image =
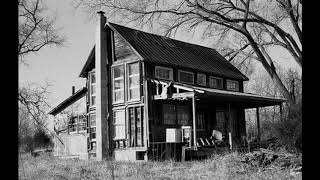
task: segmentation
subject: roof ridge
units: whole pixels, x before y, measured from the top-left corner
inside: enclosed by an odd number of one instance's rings
[[[157,34],[149,32],[148,32],[141,30],[130,27],[129,27],[122,25],[110,22],[108,22],[109,24],[114,25],[120,26],[126,28],[131,29],[137,31],[138,31],[152,35],[158,36],[162,38],[164,37],[165,38],[176,41],[183,43],[189,44],[197,46],[204,48],[208,48],[207,49],[218,51],[216,49],[209,47],[198,44],[196,44],[180,40],[171,38],[172,37],[169,37]]]

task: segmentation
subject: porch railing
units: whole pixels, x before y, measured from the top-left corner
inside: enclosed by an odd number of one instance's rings
[[[148,159],[156,161],[171,160],[169,159],[179,161],[181,160],[182,146],[186,145],[184,144],[186,143],[176,142],[150,142],[150,145],[148,151]]]

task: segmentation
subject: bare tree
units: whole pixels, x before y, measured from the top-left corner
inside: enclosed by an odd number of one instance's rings
[[[56,46],[60,46],[65,42],[65,38],[59,34],[59,30],[56,27],[56,16],[46,16],[47,10],[42,1],[43,0],[19,0],[18,2],[19,20],[18,18],[19,27],[18,31],[19,41],[18,48],[19,62],[26,64],[25,56],[39,51],[41,49],[46,46],[50,46],[54,45]]]
[[[238,61],[244,63],[247,58],[258,60],[270,76],[272,80],[278,87],[282,95],[290,101],[292,101],[292,97],[279,76],[274,64],[274,60],[270,54],[270,48],[280,48],[289,53],[298,65],[302,67],[302,30],[301,26],[302,20],[302,1],[294,0],[261,1],[245,0],[178,0],[174,1],[160,0],[88,0],[76,0],[76,8],[83,8],[91,13],[105,9],[109,17],[116,15],[121,17],[129,22],[133,21],[141,24],[150,26],[159,25],[166,30],[164,34],[168,36],[174,35],[179,30],[186,29],[193,33],[198,27],[202,29],[203,37],[210,37],[214,35],[219,36],[220,41],[230,40],[229,46],[223,49],[223,54],[231,61],[240,55],[243,55],[243,61]],[[291,31],[289,27],[294,27]],[[234,47],[230,47],[231,43]]]
[[[35,53],[39,51],[44,47],[57,46],[61,46],[65,41],[65,37],[59,34],[59,29],[56,28],[56,16],[49,16],[47,9],[44,4],[42,0],[19,0],[18,3],[19,17],[18,21],[19,25],[19,40],[18,49],[19,63],[22,63],[23,65],[27,65],[26,56]],[[44,126],[45,128],[45,122],[44,120],[46,116],[45,110],[49,107],[47,100],[49,84],[46,81],[44,85],[38,85],[31,83],[19,87],[18,96],[19,110],[25,110],[34,121],[37,127]]]
[[[24,111],[28,114],[26,118],[27,119],[33,119],[33,126],[37,129],[46,128],[47,122],[46,123],[47,116],[46,109],[50,107],[48,103],[47,104],[48,99],[47,98],[49,93],[48,89],[51,85],[47,83],[44,85],[38,85],[33,83],[29,83],[19,88],[18,93],[19,111]]]

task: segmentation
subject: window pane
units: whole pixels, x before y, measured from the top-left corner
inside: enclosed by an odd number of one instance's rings
[[[230,90],[239,91],[239,85],[237,81],[235,81],[227,80],[227,89]]]
[[[123,79],[119,80],[115,80],[114,83],[114,88],[115,90],[122,89],[124,88],[124,84],[123,81],[124,83]]]
[[[188,106],[177,106],[177,116],[178,124],[181,125],[187,125],[190,117],[189,112]]]
[[[155,77],[157,78],[169,80],[174,80],[172,79],[173,77],[172,78],[173,73],[173,69],[169,68],[165,68],[157,66],[155,68]]]
[[[139,63],[132,63],[134,64],[129,64],[129,75],[138,74],[139,74]]]
[[[124,73],[124,70],[122,65],[120,66],[114,67],[114,78],[123,77]]]
[[[93,73],[95,72],[91,73],[91,83],[95,83],[96,81],[95,77],[95,73]]]
[[[200,85],[204,85],[205,87],[206,83],[206,75],[202,74],[198,74],[197,77],[197,83]]]
[[[124,95],[123,91],[119,91],[115,92],[115,102],[118,102],[121,101],[119,102],[123,101],[124,97]]]
[[[130,77],[129,80],[129,87],[134,87],[139,86],[139,76],[133,76],[135,77]]]
[[[115,128],[115,135],[114,139],[125,139],[125,126],[120,125],[116,125]]]
[[[114,116],[115,121],[113,122],[116,124],[124,125],[125,123],[125,113],[122,109],[121,111],[115,111]]]
[[[94,114],[90,114],[90,126],[96,126],[96,115]]]
[[[209,84],[209,85],[211,88],[215,88],[222,89],[223,87],[223,83],[222,79],[218,78],[216,78],[210,77]]]
[[[139,99],[140,95],[140,93],[139,88],[132,88],[134,89],[130,89],[129,92],[129,98],[132,99]]]
[[[96,99],[96,97],[95,96],[91,96],[91,105],[95,105]]]
[[[129,71],[128,84],[128,96],[129,100],[134,99],[139,99],[140,93],[140,84],[139,67],[139,63],[135,63],[133,64],[129,64],[128,67]]]
[[[194,77],[193,73],[189,72],[191,73],[187,72],[179,71],[179,81],[182,82],[189,83],[193,84],[194,82]]]
[[[91,94],[95,94],[95,85],[93,83],[91,86]]]
[[[175,124],[176,116],[175,109],[175,105],[167,104],[163,104],[163,118],[164,124]]]

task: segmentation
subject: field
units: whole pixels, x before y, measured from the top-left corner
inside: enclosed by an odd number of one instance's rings
[[[146,179],[166,180],[177,179],[247,179],[302,179],[302,173],[293,173],[291,168],[285,168],[275,165],[271,165],[263,167],[254,164],[244,163],[243,160],[242,155],[235,152],[222,155],[217,155],[205,160],[197,161],[175,162],[176,161],[153,162],[118,162],[104,161],[100,162],[96,161],[86,161],[74,159],[58,159],[49,155],[41,155],[37,157],[33,157],[29,154],[21,154],[19,157],[19,179],[28,179],[32,180],[43,179],[66,179],[70,180],[83,179],[131,179],[135,180]]]

